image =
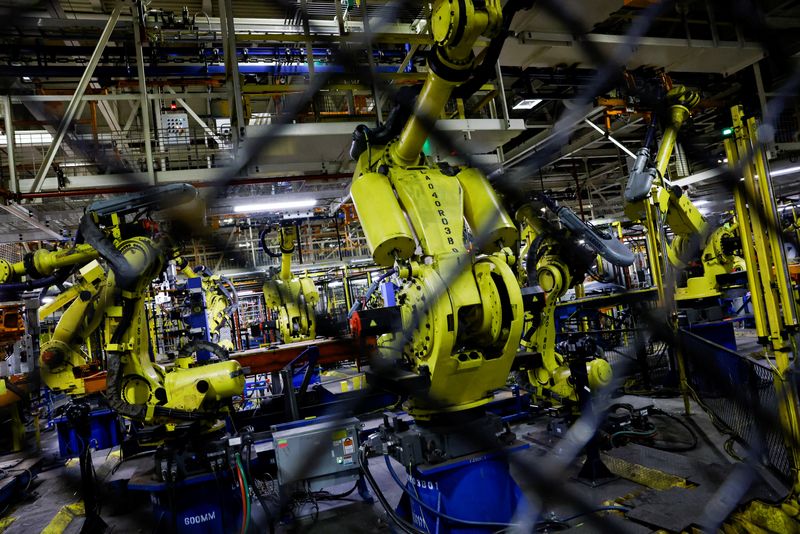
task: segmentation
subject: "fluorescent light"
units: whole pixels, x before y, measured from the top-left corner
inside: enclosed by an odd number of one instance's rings
[[[593,128],[615,145],[618,147],[629,156],[635,160],[638,156],[635,154],[620,142],[610,135],[610,134],[588,119],[584,119],[584,122]]]
[[[237,247],[242,248],[247,247],[250,245],[247,243],[241,243],[237,245],[239,246]]]
[[[785,175],[800,171],[800,166],[791,167],[775,170],[770,173],[772,177],[782,176]]]
[[[42,304],[49,304],[53,302],[55,300],[54,297],[50,296],[46,296],[42,298]]]
[[[244,290],[246,291],[241,291],[236,294],[240,297],[245,296],[251,296],[256,294],[257,292],[253,290]]]
[[[701,199],[693,201],[693,203],[696,207],[704,205],[709,204],[709,201],[704,199]]]
[[[529,110],[533,108],[543,101],[540,99],[524,99],[514,105],[512,109],[517,110]]]
[[[52,143],[53,139],[52,135],[43,130],[29,130],[25,131],[15,131],[15,143],[18,145],[48,145]],[[3,133],[0,137],[0,146],[6,147],[8,143],[7,136]]]
[[[253,213],[271,211],[278,211],[311,207],[317,204],[317,199],[307,199],[305,200],[285,201],[260,203],[234,206],[234,212],[239,213]]]

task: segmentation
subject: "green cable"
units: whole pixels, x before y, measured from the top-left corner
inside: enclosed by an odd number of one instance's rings
[[[246,506],[245,517],[245,527],[244,532],[247,533],[249,529],[250,517],[250,496],[249,487],[245,473],[241,461],[241,457],[238,451],[235,455],[236,463],[242,478],[246,498],[245,502]]]

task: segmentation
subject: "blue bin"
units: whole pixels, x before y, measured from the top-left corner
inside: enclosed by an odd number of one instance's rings
[[[120,443],[120,426],[116,412],[106,408],[93,411],[89,414],[91,435],[89,447],[98,450],[114,447]],[[60,457],[65,458],[76,457],[81,449],[80,438],[66,418],[62,416],[54,420],[57,429]]]

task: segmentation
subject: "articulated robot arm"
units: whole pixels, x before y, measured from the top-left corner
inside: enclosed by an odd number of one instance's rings
[[[375,362],[414,376],[425,391],[410,396],[409,411],[418,422],[480,407],[491,399],[493,391],[504,386],[523,331],[523,299],[515,273],[517,228],[484,176],[476,169],[451,167],[426,161],[420,150],[454,89],[470,77],[475,59],[472,50],[478,36],[494,37],[500,30],[503,17],[498,0],[453,2],[438,0],[433,4],[431,23],[436,45],[428,57],[429,72],[411,117],[400,134],[381,145],[375,145],[375,136],[363,127],[355,131],[353,156],[358,162],[350,191],[375,263],[394,267],[401,284],[397,294],[396,322],[385,326],[378,342],[380,359]],[[480,243],[464,243],[467,224]]]
[[[557,302],[569,289],[582,282],[598,254],[615,265],[623,267],[631,266],[635,258],[630,250],[613,236],[584,223],[567,207],[557,205],[542,194],[539,199],[558,216],[565,230],[558,230],[540,216],[541,212],[530,204],[523,205],[517,212],[516,217],[523,225],[522,237],[525,243],[527,282],[528,287],[539,287],[544,294],[544,305],[538,316],[530,316],[527,331],[520,344],[537,357],[532,369],[528,371],[529,380],[539,399],[555,398],[564,401],[578,402],[578,398],[571,375],[569,364],[564,357],[556,352],[555,309]],[[594,359],[586,363],[590,387],[594,390],[609,383],[612,376],[612,369],[606,360]]]
[[[262,248],[269,256],[281,258],[281,268],[277,278],[264,282],[263,289],[266,306],[269,310],[277,311],[278,317],[278,329],[284,343],[288,343],[308,340],[316,338],[316,322],[315,307],[319,300],[319,293],[312,279],[308,276],[294,277],[291,271],[291,259],[295,249],[295,244],[298,231],[296,225],[282,225],[279,230],[280,242],[280,253],[271,252],[266,243],[268,228],[262,231],[260,236]]]
[[[664,130],[654,166],[650,163],[650,146],[655,135],[656,120],[651,121],[644,146],[639,150],[624,193],[626,215],[633,221],[648,221],[649,243],[654,242],[658,231],[653,223],[657,212],[663,213],[666,224],[670,227],[675,236],[669,246],[663,245],[670,263],[679,268],[686,268],[691,262],[701,260],[703,268],[702,276],[689,277],[687,287],[678,288],[676,295],[677,300],[711,297],[720,295],[716,276],[744,269],[744,261],[733,253],[738,241],[736,224],[713,228],[688,197],[677,187],[666,187],[663,181],[676,141],[678,132],[690,115],[690,110],[699,103],[701,95],[682,86],[676,86],[667,93],[666,98],[669,103],[669,122]],[[651,267],[660,274],[658,260],[659,248],[651,247],[647,252],[657,259],[651,261]]]
[[[90,335],[103,325],[107,378],[107,396],[110,405],[123,417],[152,424],[172,424],[182,421],[215,417],[226,401],[243,390],[244,378],[238,362],[224,361],[186,369],[168,368],[152,362],[144,306],[145,294],[151,281],[160,274],[167,260],[175,255],[173,244],[148,220],[125,221],[125,216],[146,210],[156,210],[187,202],[195,197],[196,191],[189,185],[154,187],[145,193],[128,195],[90,205],[81,222],[76,246],[72,249],[53,251],[38,251],[33,257],[34,269],[12,265],[8,270],[11,281],[17,282],[23,273],[32,278],[69,267],[81,266],[77,283],[41,313],[46,314],[71,302],[58,323],[51,339],[41,347],[41,371],[45,383],[55,390],[77,395],[85,393],[80,370],[91,362],[81,348]]]
[[[226,351],[232,351],[234,347],[231,331],[231,314],[237,309],[238,301],[235,288],[229,279],[220,275],[214,275],[209,269],[204,266],[192,269],[184,258],[177,258],[176,263],[181,272],[189,279],[199,279],[201,294],[197,296],[200,301],[198,304],[207,318],[204,323],[208,330],[208,341],[219,346]],[[194,308],[196,302],[190,297],[190,307]],[[189,313],[196,313],[194,309]]]

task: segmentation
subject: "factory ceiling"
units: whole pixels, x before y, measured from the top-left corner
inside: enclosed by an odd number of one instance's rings
[[[325,209],[336,210],[347,200],[350,134],[355,124],[385,121],[397,88],[422,81],[431,40],[424,23],[426,2],[231,1],[234,31],[227,42],[223,30],[225,0],[151,1],[142,12],[142,68],[147,80],[147,98],[139,93],[134,24],[130,10],[122,10],[87,87],[86,96],[49,168],[41,164],[115,5],[109,0],[50,0],[36,4],[6,3],[0,9],[15,22],[0,29],[0,78],[16,132],[16,197],[40,223],[68,233],[76,223],[66,213],[87,199],[69,200],[68,195],[94,188],[107,193],[146,183],[152,174],[161,182],[186,180],[211,184],[223,177],[260,183],[275,194],[296,192],[299,186],[318,195]],[[795,2],[761,2],[758,20],[716,1],[682,1],[663,8],[648,0],[541,1],[515,17],[498,62],[502,78],[486,84],[439,124],[451,141],[432,144],[430,153],[443,159],[480,161],[489,170],[523,168],[535,161],[536,169],[519,179],[523,191],[554,190],[595,218],[619,214],[629,155],[640,143],[665,71],[672,83],[693,86],[702,92],[703,104],[683,133],[673,180],[695,175],[717,165],[722,155],[720,131],[729,120],[728,107],[739,102],[756,114],[785,81],[785,66],[800,50],[797,26],[800,10]],[[240,133],[247,140],[269,138],[242,163],[230,125],[231,103],[225,65],[226,43],[235,45],[246,125]],[[781,115],[773,153],[783,160],[798,152],[797,109],[790,104]],[[0,217],[0,236],[5,240],[36,237],[48,233],[13,212]],[[547,151],[559,118],[587,96],[565,142]],[[153,108],[152,170],[147,166],[140,108],[145,101]],[[693,183],[690,193],[713,199],[722,194],[712,180]],[[638,17],[649,10],[656,14],[635,38]],[[169,119],[181,115],[179,138],[171,138]],[[294,106],[317,85],[305,106]],[[463,150],[460,154],[446,148],[454,143]],[[783,190],[787,196],[797,193],[788,184]],[[234,192],[249,197],[253,192],[245,188]],[[369,69],[378,73],[374,79],[363,75]]]

